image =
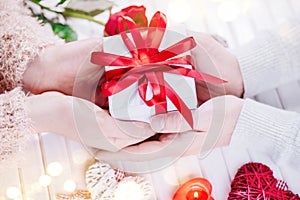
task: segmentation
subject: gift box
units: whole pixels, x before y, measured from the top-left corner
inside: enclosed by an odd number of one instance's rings
[[[134,120],[146,122],[150,122],[150,117],[156,114],[155,106],[148,106],[143,100],[139,94],[138,89],[138,83],[136,82],[127,88],[116,94],[109,96],[109,111],[112,117],[123,120]],[[197,108],[197,98],[195,86],[195,79],[176,74],[164,73],[164,78],[173,89],[180,97],[189,109],[193,109]],[[103,44],[103,48],[104,52],[130,57],[130,53],[127,48],[124,44],[120,35],[116,35],[118,36],[113,36],[104,38]],[[160,50],[165,49],[170,46],[186,38],[186,35],[184,27],[177,27],[172,29],[168,29],[165,33],[159,49]],[[167,111],[172,111],[177,110],[176,106],[172,102],[167,96]],[[148,81],[147,88],[147,99],[150,99],[153,95],[153,91],[149,82]],[[123,66],[108,66],[104,69],[108,71],[122,67]],[[186,68],[192,69],[192,65],[180,65]],[[187,52],[181,55],[188,55],[191,53]],[[132,40],[131,34],[128,34],[129,38]]]
[[[148,28],[138,29],[135,22],[124,17],[123,20],[119,20],[119,25],[120,35],[104,38],[103,47],[103,52],[92,52],[91,63],[105,66],[106,74],[106,82],[102,86],[102,91],[103,95],[109,97],[109,111],[113,118],[124,120],[133,120],[149,122],[152,115],[178,110],[191,127],[193,127],[193,119],[191,109],[197,108],[197,96],[195,86],[195,79],[214,84],[224,83],[224,81],[210,75],[196,71],[190,51],[197,45],[193,37],[186,37],[185,29],[181,27],[166,29],[166,17],[163,13],[157,12],[153,17]]]

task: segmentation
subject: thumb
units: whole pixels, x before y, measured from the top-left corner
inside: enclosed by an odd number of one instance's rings
[[[191,110],[193,118],[194,125],[193,130],[189,125],[183,117],[178,111],[168,112],[169,113],[153,116],[151,119],[151,124],[150,122],[151,127],[155,132],[166,133],[174,133],[190,131],[191,130],[204,132],[208,131],[212,122],[213,115],[215,110],[217,115],[219,110],[223,110],[219,106],[224,107],[223,103],[219,103],[224,101],[225,97],[217,97],[207,101],[195,110]]]
[[[194,125],[193,129],[191,128],[187,122],[183,117],[178,111],[170,112],[163,114],[157,115],[151,118],[151,124],[150,122],[151,127],[155,132],[164,133],[174,133],[190,131],[192,130],[197,131],[207,131],[209,128],[211,122],[211,118],[210,116],[212,112],[212,104],[208,101],[200,106],[198,109],[190,111],[192,112],[192,113]]]
[[[191,129],[180,113],[178,111],[174,111],[172,112],[171,112],[164,114],[157,115],[151,118],[151,124],[150,122],[151,127],[155,132],[164,133],[169,133],[184,132],[190,130],[192,130]]]

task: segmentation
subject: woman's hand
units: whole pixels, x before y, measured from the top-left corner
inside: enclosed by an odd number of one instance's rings
[[[235,127],[243,105],[243,100],[233,96],[222,96],[211,99],[200,106],[197,110],[193,111],[194,124],[196,125],[192,131],[179,112],[172,112],[165,114],[154,116],[151,121],[151,126],[154,131],[162,134],[158,140],[156,141],[143,142],[143,143],[125,148],[118,152],[113,154],[105,151],[98,151],[96,155],[101,159],[114,160],[131,160],[140,161],[157,159],[163,157],[178,157],[184,155],[198,154],[202,152],[207,151],[216,147],[226,146],[230,144],[231,137]]]
[[[102,40],[99,38],[92,38],[90,39],[84,40],[58,45],[49,46],[42,50],[39,54],[29,65],[23,76],[23,80],[24,88],[35,94],[39,94],[48,91],[55,91],[89,100],[96,103],[102,107],[104,101],[99,93],[96,94],[96,88],[98,87],[98,83],[104,72],[104,68],[90,63],[91,52],[96,51],[100,51],[102,48]]]
[[[233,95],[239,97],[243,97],[244,89],[243,82],[239,64],[235,56],[230,52],[223,45],[209,34],[194,32],[189,32],[195,39],[197,43],[197,47],[192,50],[192,54],[195,61],[197,70],[210,74],[223,79],[228,82],[223,85],[219,85],[207,84],[203,82],[199,81],[196,82],[196,86],[198,95],[198,101],[200,105],[206,101],[214,97],[224,95]]]
[[[43,94],[31,96],[26,99],[26,105],[28,109],[29,115],[33,122],[34,128],[36,132],[50,132],[65,136],[71,139],[83,142],[86,146],[109,151],[116,151],[127,146],[138,143],[150,137],[154,134],[149,124],[143,123],[118,121],[114,119],[104,110],[90,102],[76,97],[66,96],[57,92],[48,92]]]

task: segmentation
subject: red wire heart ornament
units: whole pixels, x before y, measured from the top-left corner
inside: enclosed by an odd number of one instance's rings
[[[242,166],[237,172],[234,179],[231,184],[231,190],[228,197],[228,200],[280,200],[300,200],[300,198],[297,194],[293,194],[290,190],[287,190],[287,185],[284,181],[278,180],[274,177],[273,172],[269,167],[263,164],[259,163],[249,163]]]

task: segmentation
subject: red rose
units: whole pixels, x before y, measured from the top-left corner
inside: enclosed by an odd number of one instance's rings
[[[131,18],[136,23],[139,28],[142,27],[147,27],[148,25],[148,20],[145,13],[146,9],[144,6],[130,6],[126,8],[125,8],[118,12],[113,14],[109,19],[105,26],[105,34],[106,36],[110,36],[115,35],[119,33],[118,25],[118,21],[122,16],[126,16]]]

